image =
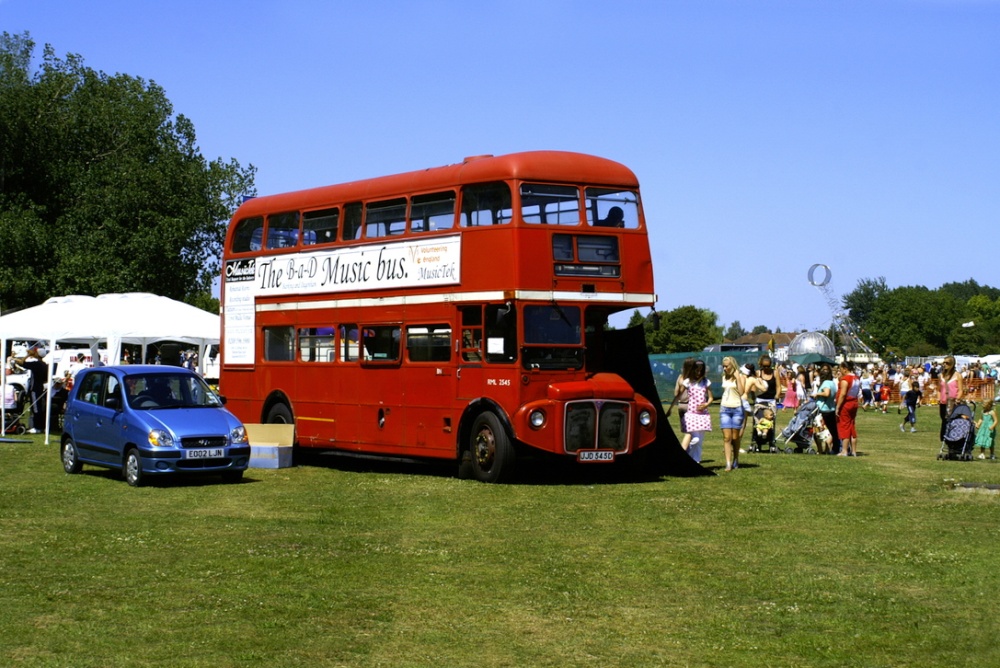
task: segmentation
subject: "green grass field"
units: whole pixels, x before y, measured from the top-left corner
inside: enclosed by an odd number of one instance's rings
[[[992,462],[937,462],[937,409],[921,409],[918,434],[900,433],[897,414],[859,416],[861,458],[854,459],[800,455],[744,454],[740,470],[713,477],[624,484],[604,479],[597,468],[568,480],[553,471],[524,474],[516,484],[494,486],[459,480],[439,467],[334,460],[336,465],[249,471],[242,485],[190,479],[131,489],[115,473],[89,467],[77,477],[63,474],[55,442],[0,443],[0,666],[438,666],[1000,666],[997,613],[1000,495],[955,490],[952,481],[1000,483],[1000,468]],[[714,431],[704,449],[708,468],[722,464],[721,436]]]

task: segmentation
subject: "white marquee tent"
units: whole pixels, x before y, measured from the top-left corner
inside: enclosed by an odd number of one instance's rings
[[[145,346],[158,341],[176,341],[199,346],[199,362],[204,363],[210,345],[218,344],[220,339],[220,317],[184,303],[148,293],[125,293],[94,296],[74,295],[50,298],[42,304],[0,317],[0,350],[6,351],[8,340],[45,341],[51,351],[59,341],[83,342],[95,348],[100,341],[107,341],[108,358],[113,363],[120,359],[122,343],[136,344]],[[50,357],[50,376],[52,371],[52,362]]]

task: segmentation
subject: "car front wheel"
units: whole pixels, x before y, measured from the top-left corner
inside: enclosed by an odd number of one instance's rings
[[[130,486],[137,487],[143,485],[143,476],[141,460],[137,448],[132,448],[127,452],[123,468],[123,474],[126,481]]]
[[[82,464],[79,459],[78,453],[75,444],[71,438],[66,438],[62,444],[61,453],[61,458],[64,470],[68,474],[78,474],[82,469]]]

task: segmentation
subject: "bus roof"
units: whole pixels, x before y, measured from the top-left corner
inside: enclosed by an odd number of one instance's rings
[[[457,164],[279,194],[257,197],[244,202],[233,217],[238,218],[286,210],[305,209],[341,202],[382,198],[445,189],[468,183],[479,183],[511,179],[574,183],[588,183],[633,189],[638,188],[638,181],[633,172],[622,164],[606,159],[580,153],[557,151],[530,151],[497,156],[487,155],[470,157]]]

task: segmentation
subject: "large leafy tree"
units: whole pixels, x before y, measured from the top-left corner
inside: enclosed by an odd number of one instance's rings
[[[734,341],[746,335],[747,331],[741,326],[740,321],[736,320],[727,328],[723,336],[725,341]]]
[[[712,311],[688,305],[663,313],[650,314],[645,320],[645,333],[648,353],[667,353],[697,351],[718,341],[721,335],[721,329],[716,325],[717,317]]]
[[[895,353],[901,355],[928,355],[949,352],[961,354],[982,354],[994,352],[1000,347],[1000,290],[986,285],[980,285],[973,279],[963,282],[948,283],[934,290],[921,286],[906,286],[889,289],[883,278],[860,280],[856,289],[844,297],[843,304],[868,341],[884,354]],[[962,326],[970,321],[973,326]]]
[[[58,59],[51,46],[45,46],[41,66],[32,70],[34,44],[27,35],[0,35],[0,239],[0,302],[5,308],[33,305],[54,294],[148,291],[189,302],[203,299],[218,271],[226,222],[244,195],[254,195],[253,167],[242,168],[235,159],[207,161],[198,150],[192,121],[175,112],[161,87],[124,73],[112,76],[85,67],[79,55]]]
[[[879,298],[868,319],[867,330],[877,339],[896,349],[912,354],[940,353],[948,350],[948,337],[961,322],[965,311],[965,305],[949,294],[938,290],[931,290],[922,286],[905,286],[888,291]]]
[[[884,276],[873,279],[863,279],[858,281],[858,285],[854,290],[843,297],[842,304],[854,323],[861,327],[865,327],[880,297],[889,291]]]

